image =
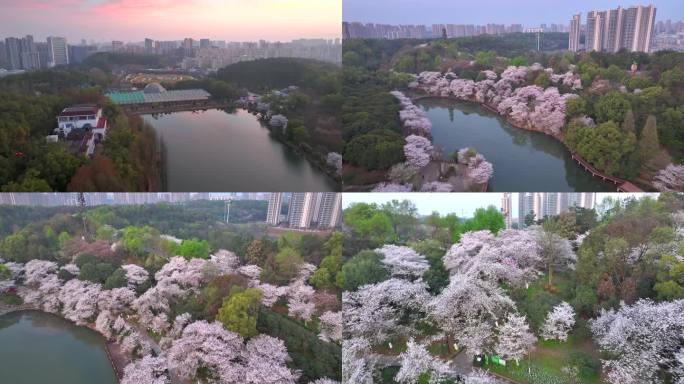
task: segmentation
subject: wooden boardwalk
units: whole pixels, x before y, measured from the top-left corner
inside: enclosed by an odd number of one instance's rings
[[[614,184],[619,192],[643,192],[642,190],[630,182],[626,180],[617,177],[606,175],[585,160],[578,154],[575,152],[571,152],[572,159],[585,169],[588,172],[592,174],[592,176],[600,178],[603,180]]]

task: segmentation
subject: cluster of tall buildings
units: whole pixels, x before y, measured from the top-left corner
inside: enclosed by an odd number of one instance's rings
[[[343,38],[347,39],[360,38],[392,39],[413,38],[419,39],[426,38],[439,38],[443,37],[452,38],[482,35],[486,34],[493,35],[499,35],[513,33],[526,32],[522,24],[508,24],[510,25],[490,23],[485,25],[463,24],[433,24],[429,27],[425,25],[395,25],[352,22],[343,22]],[[542,24],[539,29],[543,32],[567,32],[567,26],[560,24]]]
[[[46,42],[36,42],[31,34],[23,37],[6,37],[4,41],[0,41],[0,67],[9,70],[29,70],[45,68],[50,68],[59,65],[65,65],[70,63],[69,47],[65,38],[53,36],[48,37]]]
[[[129,205],[166,203],[180,203],[199,200],[268,200],[270,194],[261,192],[239,193],[198,193],[176,192],[140,193],[85,193],[84,198],[88,206],[107,205]],[[10,192],[0,194],[0,205],[58,206],[79,206],[79,193],[32,193]]]
[[[644,6],[640,5],[626,8],[620,7],[614,9],[601,11],[593,10],[588,13],[586,19],[586,27],[582,28],[581,21],[581,14],[574,15],[570,22],[569,49],[575,52],[581,50],[581,29],[585,29],[585,39],[584,50],[589,51],[616,52],[623,48],[633,52],[649,52],[653,50],[656,9],[653,5]]]
[[[518,194],[518,208],[517,227],[522,229],[525,225],[525,218],[531,214],[535,221],[560,214],[567,211],[572,207],[579,207],[589,209],[593,209],[596,202],[596,193],[540,193],[522,192]],[[506,228],[512,228],[515,222],[513,216],[513,198],[511,193],[504,193],[502,200],[501,209],[505,219]]]
[[[341,39],[296,39],[289,42],[270,42],[263,40],[256,42],[227,42],[223,40],[218,40],[186,38],[182,40],[158,41],[147,38],[142,42],[124,44],[122,41],[112,41],[111,50],[117,52],[122,52],[173,56],[181,60],[182,69],[196,69],[215,70],[237,62],[267,58],[286,57],[306,58],[335,63],[341,63]]]
[[[333,192],[303,192],[299,193],[270,193],[266,222],[270,225],[277,226],[285,223],[289,228],[304,229],[321,228],[321,229],[338,227],[341,223],[342,213],[341,207],[342,203],[342,194]],[[287,206],[287,212],[283,212],[283,206]]]
[[[664,21],[658,21],[655,26],[654,51],[665,50],[671,50],[684,52],[684,21],[673,21],[668,19]]]

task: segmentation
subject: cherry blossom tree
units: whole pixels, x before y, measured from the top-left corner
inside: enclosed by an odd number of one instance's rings
[[[228,382],[240,382],[244,372],[239,366],[238,362],[241,356],[243,347],[243,340],[238,334],[225,330],[219,322],[209,323],[205,321],[196,321],[185,328],[181,337],[175,340],[168,352],[168,360],[169,368],[174,369],[178,376],[186,380],[191,380],[196,376],[199,369],[204,368],[216,379]]]
[[[565,341],[567,338],[569,332],[575,324],[575,310],[566,302],[562,302],[554,307],[552,311],[548,313],[547,317],[541,329],[541,336],[547,340],[551,339]]]
[[[397,91],[392,91],[391,94],[399,101],[401,108],[399,115],[400,120],[405,128],[410,131],[420,134],[426,134],[430,133],[432,125],[422,109],[414,105],[410,99],[401,92]]]
[[[298,372],[293,372],[285,364],[291,360],[283,341],[277,338],[266,335],[260,335],[249,340],[246,345],[243,354],[243,358],[246,362],[244,383],[253,384],[294,384],[300,376]]]
[[[60,304],[59,296],[62,284],[56,274],[58,268],[56,263],[48,261],[34,259],[25,264],[25,279],[24,284],[31,289],[19,291],[21,296],[25,303],[32,305],[47,312],[55,313],[59,312]]]
[[[326,164],[334,169],[335,169],[337,175],[341,175],[342,171],[342,162],[343,160],[342,155],[336,152],[329,152],[327,155],[326,160]]]
[[[407,343],[407,349],[399,355],[401,362],[401,368],[395,376],[395,381],[399,383],[404,383],[413,384],[417,383],[420,376],[427,372],[430,376],[430,383],[438,383],[447,376],[449,369],[448,365],[442,362],[430,354],[424,346],[415,342],[411,337]]]
[[[388,178],[394,183],[403,183],[410,184],[411,182],[418,173],[419,170],[417,168],[413,167],[406,163],[400,163],[392,166],[388,172]]]
[[[261,335],[254,338],[245,346],[242,337],[235,333],[225,330],[219,322],[196,321],[186,326],[181,337],[175,340],[168,352],[168,365],[182,378],[186,380],[193,379],[197,374],[199,369],[204,369],[215,380],[228,383],[269,384],[294,384],[299,376],[296,372],[290,371],[285,364],[289,359],[283,341],[266,335]]]
[[[663,369],[676,374],[682,370],[681,360],[677,354],[680,353],[684,328],[684,299],[669,302],[655,303],[649,300],[640,300],[632,305],[623,305],[617,310],[603,310],[597,319],[590,321],[590,326],[594,339],[601,349],[609,354],[610,358],[601,362],[606,373],[606,379],[609,383],[632,384],[648,382],[660,382],[659,373]]]
[[[413,279],[421,277],[429,268],[429,264],[424,256],[418,253],[410,247],[393,245],[384,245],[383,247],[375,250],[375,252],[383,256],[381,262],[389,268],[393,277]]]
[[[311,384],[340,384],[340,382],[327,378],[321,378],[308,383]]]
[[[73,279],[68,281],[60,288],[59,299],[62,304],[62,312],[63,316],[79,325],[83,325],[89,322],[97,313],[97,307],[101,290],[101,285],[77,279]]]
[[[462,148],[457,153],[457,158],[458,162],[467,166],[468,168],[468,175],[475,183],[482,184],[487,182],[493,174],[493,165],[485,160],[484,156],[475,152],[473,149],[467,148]]]
[[[450,278],[450,284],[427,304],[427,312],[430,319],[447,333],[447,341],[451,348],[453,338],[471,357],[492,350],[494,330],[498,327],[498,322],[504,320],[507,314],[515,309],[515,304],[497,284],[467,275],[459,274],[453,274]]]
[[[271,127],[278,128],[282,129],[284,132],[287,127],[288,124],[288,120],[286,116],[278,114],[271,116],[270,121],[269,119],[269,124]]]
[[[239,265],[239,259],[237,255],[233,252],[222,249],[210,256],[210,260],[217,268],[221,274],[229,274],[234,272]]]
[[[369,384],[373,384],[373,373],[375,369],[376,361],[371,352],[371,347],[369,341],[363,338],[352,338],[343,340],[342,355],[342,383]]]
[[[134,288],[144,283],[148,280],[149,276],[148,272],[143,268],[134,264],[125,264],[120,267],[126,272],[126,278],[128,282],[128,286],[131,288]]]
[[[412,191],[412,186],[408,184],[401,184],[386,182],[382,182],[377,185],[371,192],[408,192]]]
[[[410,135],[405,138],[406,144],[404,147],[404,152],[408,165],[417,168],[423,168],[430,162],[431,154],[433,147],[430,141],[425,137],[414,135]]]
[[[154,357],[150,355],[146,355],[142,359],[129,363],[124,369],[124,376],[121,381],[121,384],[167,384],[171,382],[168,376],[166,359],[163,357]]]
[[[474,370],[465,377],[465,384],[503,384],[503,382],[481,369]]]
[[[286,286],[280,287],[266,283],[261,283],[255,287],[260,289],[262,293],[261,299],[264,306],[268,307],[272,307],[277,301],[281,297],[286,296],[290,288]]]
[[[538,231],[537,240],[538,247],[537,251],[541,259],[541,261],[548,274],[548,284],[552,286],[552,278],[554,270],[566,270],[573,267],[576,260],[576,256],[572,249],[572,246],[569,240],[561,237],[554,233],[544,230]]]
[[[498,342],[495,349],[497,354],[506,359],[514,359],[518,365],[519,360],[527,354],[538,340],[530,330],[524,315],[519,315],[510,313],[504,324],[499,329],[499,333]]]
[[[426,283],[420,280],[414,282],[394,278],[375,284],[364,285],[354,292],[343,292],[343,331],[346,339],[354,337],[361,337],[374,342],[381,342],[387,339],[389,335],[402,332],[403,326],[398,325],[398,321],[405,313],[420,311],[429,299]]]
[[[443,259],[444,265],[451,274],[460,274],[496,283],[503,280],[517,286],[524,284],[536,278],[540,261],[537,251],[537,246],[535,232],[528,230],[505,230],[494,236],[490,231],[480,231],[468,232],[462,235],[459,243],[455,244],[448,250]]]
[[[307,285],[300,281],[297,281],[291,285],[288,294],[289,299],[288,302],[288,312],[289,316],[302,319],[303,321],[308,322],[311,318],[315,310],[315,305],[312,299],[315,291],[311,286]]]
[[[341,341],[342,337],[342,312],[338,312],[326,311],[319,318],[320,322],[320,326],[319,339],[328,342],[337,342]]]
[[[237,269],[238,274],[239,274],[246,277],[251,280],[259,282],[258,281],[258,280],[261,274],[262,270],[259,266],[255,265],[244,265],[246,266],[242,266]]]
[[[653,179],[653,184],[656,189],[662,192],[684,192],[684,164],[676,165],[670,163],[667,167],[659,171]]]

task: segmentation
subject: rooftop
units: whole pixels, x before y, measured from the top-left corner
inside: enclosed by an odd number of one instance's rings
[[[211,95],[206,91],[202,89],[188,89],[184,90],[168,90],[156,93],[149,93],[145,91],[140,91],[122,92],[116,91],[107,93],[106,96],[117,104],[139,104],[146,103],[169,102],[183,101],[202,100],[208,99]]]
[[[82,104],[80,105],[76,105],[69,107],[63,109],[59,116],[71,116],[92,115],[97,114],[98,110],[99,110],[99,106],[92,104]]]

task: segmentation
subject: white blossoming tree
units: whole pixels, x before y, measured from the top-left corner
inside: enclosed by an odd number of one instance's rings
[[[525,356],[538,340],[530,330],[524,315],[519,315],[510,313],[504,324],[499,329],[498,342],[495,349],[497,354],[506,359],[513,359],[519,364],[520,359]]]
[[[399,383],[414,384],[418,382],[419,377],[423,374],[428,373],[430,377],[430,383],[437,383],[442,379],[446,377],[449,370],[448,365],[431,355],[423,345],[417,343],[411,338],[406,345],[407,349],[399,355],[401,362],[401,367],[395,376],[395,381]]]
[[[544,339],[551,340],[549,339],[566,341],[568,334],[574,325],[575,323],[575,310],[566,302],[562,302],[554,307],[552,311],[548,313],[545,321],[541,329],[541,334]]]
[[[602,362],[607,381],[612,384],[660,383],[659,373],[664,370],[679,376],[675,378],[681,382],[682,363],[681,354],[681,342],[684,329],[684,299],[669,302],[655,303],[649,300],[641,300],[630,306],[624,305],[617,310],[602,311],[598,318],[589,323],[596,342],[602,350],[608,353],[610,357]]]

